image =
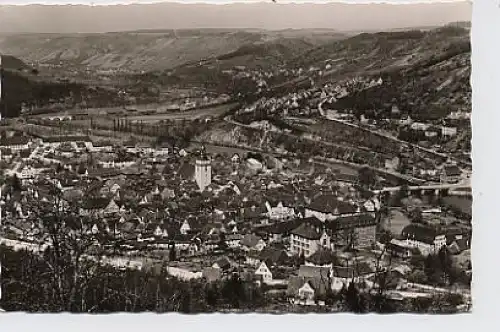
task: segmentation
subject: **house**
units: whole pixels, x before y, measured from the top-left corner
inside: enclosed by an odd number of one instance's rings
[[[241,246],[243,250],[248,251],[253,249],[254,250],[261,251],[266,245],[265,241],[263,241],[263,239],[258,236],[254,234],[247,234],[241,239],[240,243],[240,247]]]
[[[267,246],[262,251],[250,250],[246,255],[246,264],[253,266],[259,266],[262,262],[266,263],[268,267],[278,266],[282,266],[287,264],[289,260],[289,256],[287,254],[285,250],[273,247]]]
[[[440,130],[434,127],[429,127],[429,128],[425,130],[424,135],[427,138],[434,138],[438,136],[439,131]]]
[[[225,241],[229,248],[238,248],[243,237],[241,234],[230,234],[225,237]]]
[[[365,202],[363,205],[363,206],[367,212],[374,212],[379,210],[380,208],[380,202],[377,197],[373,197]]]
[[[272,281],[273,280],[273,276],[271,271],[268,267],[265,262],[261,262],[259,267],[256,269],[255,274],[257,276],[261,278],[264,283],[268,283]]]
[[[295,210],[293,206],[285,206],[288,205],[280,201],[275,205],[273,206],[268,200],[266,203],[267,214],[270,219],[281,220],[287,219],[295,217]]]
[[[120,208],[112,198],[104,209],[103,213],[107,215],[119,213],[120,212]]]
[[[373,270],[368,263],[363,262],[359,262],[351,266],[334,266],[332,269],[331,286],[332,290],[339,292],[343,287],[348,287],[352,281],[353,282],[358,285],[366,281],[375,274]]]
[[[457,135],[457,128],[455,127],[450,127],[442,126],[441,129],[441,135],[444,137],[452,137]]]
[[[355,215],[338,217],[337,219],[325,221],[325,226],[327,231],[333,239],[335,243],[349,244],[354,247],[369,247],[376,241],[376,231],[377,221],[373,213],[364,213]]]
[[[291,253],[301,255],[302,253],[305,257],[309,257],[322,247],[327,248],[331,248],[330,237],[324,230],[307,223],[303,223],[291,232],[290,237],[290,249]]]
[[[10,149],[12,151],[17,151],[24,150],[29,148],[30,141],[28,137],[22,136],[12,136],[14,137],[5,138],[0,140],[0,148],[6,149]]]
[[[333,250],[322,248],[318,250],[313,254],[305,259],[305,265],[311,266],[324,267],[330,267],[330,268],[334,266],[338,260],[338,259]]]
[[[330,194],[321,194],[312,200],[310,205],[306,208],[305,213],[305,217],[315,217],[322,221],[328,220],[332,220],[340,216],[347,216],[354,215],[360,212],[360,208],[355,205],[345,201],[339,200],[336,195]]]
[[[413,119],[408,115],[409,116],[403,116],[399,121],[399,125],[404,126],[408,126],[412,124],[413,123]]]
[[[289,240],[290,234],[294,229],[298,228],[301,224],[306,223],[313,225],[314,227],[321,228],[323,227],[323,223],[315,217],[310,217],[306,218],[297,218],[285,221],[275,223],[262,230],[268,237],[270,242],[280,242],[284,240]]]
[[[63,144],[67,142],[70,142],[72,147],[73,146],[76,150],[77,148],[77,143],[81,142],[82,143],[84,144],[87,149],[91,150],[93,149],[93,145],[91,139],[87,136],[81,136],[77,135],[73,136],[69,135],[71,136],[52,136],[44,138],[43,139],[43,145],[51,147],[56,148]]]
[[[234,153],[232,157],[231,158],[231,162],[234,164],[239,164],[241,160],[240,156],[238,155],[240,154]]]
[[[289,279],[287,290],[287,296],[291,302],[295,304],[308,305],[313,305],[319,303],[318,299],[324,297],[327,293],[328,289],[331,289],[331,284],[329,280],[318,277],[308,277],[294,276]]]
[[[412,255],[413,249],[407,245],[406,244],[406,243],[396,239],[392,239],[386,246],[386,250],[392,257],[396,257],[404,259],[409,259]]]
[[[251,266],[257,267],[255,266],[257,266],[261,263],[260,252],[255,250],[251,250],[247,252],[245,258],[245,263]]]
[[[397,157],[395,157],[391,159],[386,159],[385,162],[385,167],[386,169],[394,171],[395,170],[399,167],[400,161],[399,157],[395,156]]]
[[[183,220],[185,221],[181,224],[180,231],[181,234],[184,235],[188,234],[191,230],[190,224],[189,224],[188,220]]]
[[[419,250],[425,256],[433,253],[437,253],[441,248],[446,245],[446,236],[444,232],[436,228],[430,226],[418,224],[411,224],[402,229],[401,239],[405,244],[408,248],[415,248]]]
[[[447,247],[451,254],[457,255],[469,249],[470,249],[470,240],[467,238],[463,238],[459,239],[456,239],[448,246]]]
[[[220,269],[224,271],[229,270],[231,266],[231,263],[227,257],[223,257],[219,259],[212,265],[213,268]]]
[[[267,246],[259,253],[259,260],[266,263],[269,267],[286,265],[289,260],[289,256],[288,255],[284,249],[280,249],[275,247]]]
[[[419,131],[424,131],[428,130],[431,126],[432,125],[424,123],[418,122],[413,122],[410,127],[412,130]]]
[[[461,177],[462,173],[461,169],[456,165],[445,165],[442,170],[441,175],[441,182],[448,183],[453,183],[459,181],[460,177]]]

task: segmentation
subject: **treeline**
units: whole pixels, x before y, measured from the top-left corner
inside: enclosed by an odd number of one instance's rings
[[[73,272],[65,268],[56,279],[52,270],[50,253],[46,252],[42,257],[26,251],[16,251],[3,247],[1,251],[2,265],[2,297],[0,305],[5,311],[60,312],[66,311],[78,313],[142,312],[142,311],[196,313],[227,309],[254,310],[265,305],[264,295],[255,284],[245,282],[236,275],[219,283],[209,284],[202,280],[184,281],[168,276],[165,270],[157,271],[121,270],[91,262],[83,275],[78,275],[78,289],[72,288],[76,284]]]
[[[100,107],[121,105],[121,101],[116,91],[99,87],[89,87],[82,84],[71,82],[60,82],[42,81],[28,75],[13,71],[7,70],[2,70],[2,98],[0,102],[0,109],[5,117],[16,117],[20,115],[23,103],[28,107],[32,106],[36,109],[45,111],[49,111],[58,107],[75,107],[78,103],[87,107]]]

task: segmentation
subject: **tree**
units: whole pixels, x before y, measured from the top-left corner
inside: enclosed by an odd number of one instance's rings
[[[226,238],[225,233],[220,233],[219,236],[218,248],[221,250],[223,250],[227,249],[228,246],[226,242]]]
[[[19,192],[23,189],[22,188],[21,182],[16,173],[15,172],[12,178],[12,188],[14,191],[15,192]]]
[[[407,197],[408,195],[409,190],[409,186],[407,184],[403,184],[396,193],[394,200],[394,204],[397,205],[401,205],[403,199]]]
[[[358,177],[360,184],[361,184],[366,187],[371,188],[375,185],[376,181],[376,174],[374,170],[368,167],[362,167],[358,172]]]
[[[366,308],[366,306],[362,297],[353,280],[349,285],[345,293],[345,302],[349,311],[356,313],[361,313],[365,312]]]
[[[101,258],[104,251],[102,244],[105,239],[102,235],[93,234],[90,230],[95,223],[100,222],[92,217],[82,217],[78,211],[78,204],[72,204],[63,200],[61,191],[55,187],[50,187],[51,204],[42,209],[32,208],[33,218],[38,223],[43,233],[47,235],[46,248],[42,253],[42,257],[36,257],[26,262],[25,270],[37,273],[39,278],[43,278],[45,284],[41,285],[37,280],[33,279],[29,282],[24,282],[21,287],[26,294],[35,293],[40,305],[50,311],[86,311],[91,309],[87,301],[94,285],[104,278],[101,262]],[[100,306],[97,302],[91,306]]]
[[[298,263],[299,267],[300,266],[305,264],[305,256],[304,252],[301,252],[299,256]]]
[[[77,170],[78,174],[80,174],[81,175],[85,173],[86,169],[84,164],[82,163],[80,163]]]
[[[56,171],[57,173],[61,173],[63,171],[63,167],[61,163],[58,163],[56,169]]]
[[[417,207],[411,211],[409,215],[412,223],[423,223],[423,219],[422,210],[420,207]]]
[[[177,260],[177,256],[175,244],[173,241],[170,246],[169,253],[169,261],[175,261]]]

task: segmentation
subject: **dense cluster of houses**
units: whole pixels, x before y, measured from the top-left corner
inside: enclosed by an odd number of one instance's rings
[[[11,174],[19,179],[19,186],[5,185],[2,191],[3,234],[7,238],[46,245],[51,245],[40,219],[57,203],[65,207],[77,206],[77,214],[88,222],[82,231],[120,242],[119,254],[175,251],[177,258],[188,262],[195,258],[209,264],[178,270],[180,274],[216,280],[236,271],[249,274],[252,280],[286,288],[288,295],[295,300],[309,303],[329,289],[336,291],[354,280],[369,285],[375,271],[374,248],[377,241],[377,228],[381,203],[376,195],[360,187],[355,176],[346,176],[330,170],[312,168],[309,172],[293,172],[293,167],[286,169],[274,167],[264,159],[260,161],[262,167],[256,172],[247,160],[257,157],[234,154],[208,154],[205,150],[191,151],[128,145],[118,147],[104,142],[93,142],[86,136],[63,136],[29,139],[23,136],[12,136],[2,142],[2,150],[10,149],[12,141],[24,144],[22,149],[11,149],[8,159],[1,160],[10,166]],[[390,242],[390,253],[397,257],[406,258],[404,251],[417,248],[423,253],[433,252],[448,243],[441,234],[430,234],[412,228],[404,230],[401,241]],[[366,251],[366,257],[348,257],[338,261],[338,254],[347,251]],[[452,243],[459,249],[465,240],[456,237]]]

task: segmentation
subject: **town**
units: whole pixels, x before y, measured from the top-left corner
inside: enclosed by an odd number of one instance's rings
[[[225,91],[213,91],[207,78],[201,87],[138,88],[129,86],[106,92],[114,96],[75,99],[76,93],[52,98],[44,106],[40,100],[27,100],[19,104],[18,114],[0,118],[1,245],[22,264],[39,264],[55,279],[49,297],[54,307],[77,311],[148,310],[194,312],[254,309],[266,312],[372,312],[462,312],[470,310],[472,213],[470,141],[471,92],[468,80],[470,50],[461,45],[430,59],[404,56],[411,63],[403,74],[381,70],[349,71],[347,64],[331,57],[310,65],[299,62],[267,68],[225,64],[223,57],[184,66],[177,70],[216,71],[217,80],[234,84]],[[394,33],[393,39],[429,38],[458,32],[448,27],[434,31]],[[144,75],[122,71],[98,71],[93,74],[117,80],[116,75]],[[26,274],[28,265],[11,275],[37,282],[35,275]],[[147,300],[137,301],[137,285],[143,283]],[[71,69],[68,76],[89,75],[89,69]],[[88,305],[99,291],[104,299]],[[38,75],[48,75],[47,68],[40,66]],[[383,57],[390,69],[395,59]],[[16,308],[16,300],[1,299]],[[100,289],[90,295],[89,287]],[[105,302],[113,295],[117,302]],[[63,274],[71,281],[59,280]]]

